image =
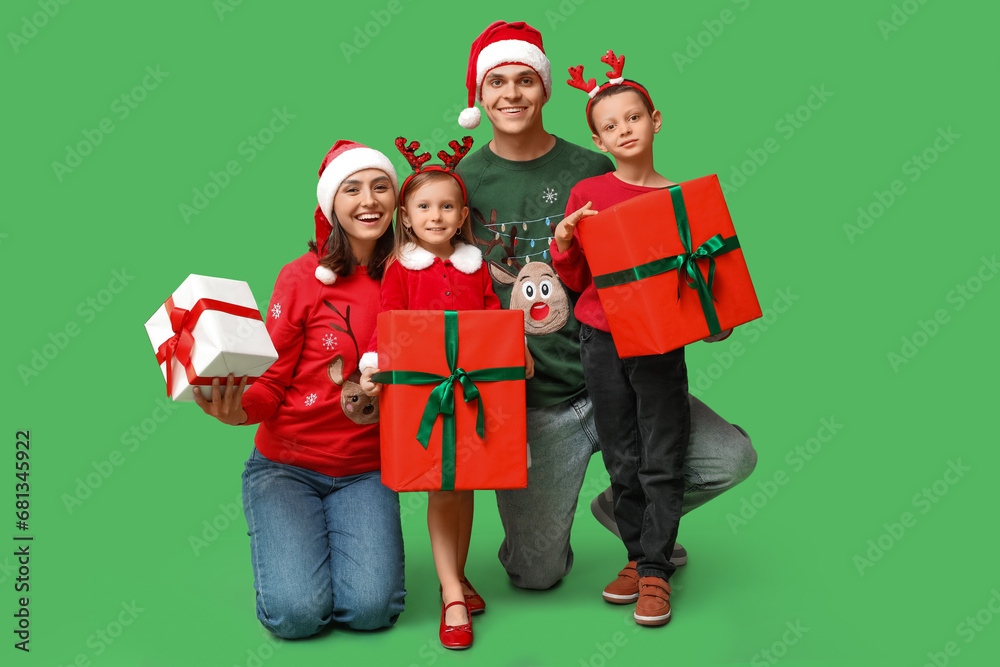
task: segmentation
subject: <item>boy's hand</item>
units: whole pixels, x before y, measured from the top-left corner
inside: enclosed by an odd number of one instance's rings
[[[733,329],[731,328],[717,334],[703,338],[703,342],[712,343],[721,341],[727,338],[732,333]]]
[[[378,368],[369,367],[362,373],[360,383],[363,392],[370,397],[375,396],[379,394],[383,385],[372,381],[372,375],[380,371]]]
[[[588,201],[586,205],[563,219],[557,226],[553,236],[556,242],[557,247],[560,252],[566,252],[572,243],[575,228],[583,216],[590,216],[597,215],[598,211],[591,209],[592,203]]]
[[[526,343],[525,348],[525,379],[531,379],[534,374],[534,363],[533,358]]]
[[[213,379],[210,398],[205,398],[200,387],[196,386],[192,389],[196,404],[207,414],[228,425],[239,425],[247,422],[248,416],[241,404],[241,398],[245,388],[247,380],[246,375],[242,378],[238,386],[234,386],[235,380],[233,373],[228,375],[224,393],[221,391],[220,378]]]

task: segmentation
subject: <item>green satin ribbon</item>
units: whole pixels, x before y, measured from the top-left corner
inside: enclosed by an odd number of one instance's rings
[[[678,270],[678,300],[680,296],[680,284],[682,280],[691,288],[696,290],[711,336],[720,333],[721,329],[713,302],[712,287],[714,283],[716,256],[741,248],[737,236],[723,238],[721,234],[715,235],[693,250],[688,218],[680,184],[668,187],[671,198],[679,236],[686,253],[658,259],[631,268],[596,276],[593,281],[598,290],[638,281],[674,270]],[[709,259],[709,269],[707,281],[697,265],[697,259]]]
[[[449,376],[417,371],[385,371],[374,374],[371,379],[376,383],[389,384],[424,385],[436,384],[429,397],[415,438],[424,448],[428,447],[433,427],[439,414],[442,418],[442,481],[441,490],[454,490],[455,478],[456,440],[454,382],[462,384],[465,403],[478,400],[476,430],[480,438],[485,438],[485,419],[484,408],[476,382],[490,382],[520,380],[526,379],[524,366],[486,368],[470,371],[456,367],[459,341],[458,330],[458,313],[454,311],[444,311],[444,323],[445,353],[450,372]]]

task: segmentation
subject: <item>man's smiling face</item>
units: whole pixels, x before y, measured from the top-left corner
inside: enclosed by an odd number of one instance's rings
[[[481,103],[495,131],[503,134],[516,135],[541,124],[541,109],[546,99],[544,86],[538,74],[528,66],[519,64],[510,64],[497,67],[489,71],[483,79],[481,91]]]

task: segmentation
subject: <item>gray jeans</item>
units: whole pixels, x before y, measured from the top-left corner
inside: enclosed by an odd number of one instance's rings
[[[512,582],[522,588],[545,589],[554,585],[571,571],[574,560],[569,536],[590,456],[599,450],[590,397],[584,394],[554,406],[527,409],[527,430],[532,460],[526,489],[496,491],[499,512],[505,533],[498,555]],[[747,478],[755,467],[757,456],[746,433],[723,419],[697,398],[689,395],[691,411],[691,434],[684,470],[686,485],[682,513],[687,513]]]

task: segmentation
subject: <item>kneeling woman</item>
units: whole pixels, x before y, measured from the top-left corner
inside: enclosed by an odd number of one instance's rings
[[[259,621],[270,631],[283,638],[309,637],[334,620],[357,630],[391,626],[403,609],[404,589],[403,547],[397,494],[381,485],[377,399],[366,397],[358,383],[359,340],[364,346],[374,333],[379,303],[379,285],[385,261],[394,248],[391,224],[398,188],[395,171],[383,153],[350,141],[339,141],[327,154],[320,168],[315,240],[307,253],[285,266],[278,275],[265,323],[280,357],[265,374],[244,393],[245,377],[236,387],[231,376],[223,390],[218,383],[202,395],[196,388],[196,401],[206,413],[228,424],[258,424],[254,449],[243,472],[243,504],[249,531]]]

